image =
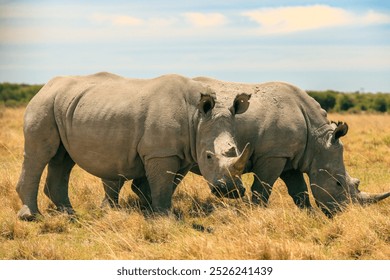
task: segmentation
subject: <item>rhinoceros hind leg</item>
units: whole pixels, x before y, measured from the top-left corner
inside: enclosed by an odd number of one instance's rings
[[[285,166],[287,160],[284,158],[266,158],[266,159],[258,159],[253,168],[253,172],[255,173],[255,177],[254,182],[251,188],[252,192],[252,203],[257,204],[264,206],[268,205],[269,196],[271,195],[273,185],[282,172]]]
[[[37,200],[39,184],[42,173],[46,163],[42,163],[36,162],[25,156],[22,167],[22,171],[16,188],[18,194],[23,204],[22,208],[20,210],[17,215],[21,220],[25,220],[30,221],[35,219],[38,214],[40,214],[38,209]]]
[[[37,202],[39,184],[43,170],[57,151],[60,143],[60,139],[54,119],[50,115],[42,114],[35,114],[32,112],[26,112],[24,128],[25,143],[24,148],[24,158],[20,177],[16,189],[19,196],[23,204],[23,206],[18,213],[18,218],[25,220],[33,220],[39,213]]]
[[[37,210],[33,212],[28,206],[24,204],[20,210],[18,211],[17,215],[20,220],[27,221],[33,221],[37,219],[37,218],[40,214],[38,210]]]
[[[102,179],[102,181],[105,193],[105,196],[102,202],[101,206],[103,207],[108,206],[112,208],[119,208],[119,193],[125,182],[125,178],[120,178],[117,180],[110,180]]]
[[[297,206],[302,209],[311,209],[312,207],[309,199],[308,188],[303,176],[303,173],[297,170],[290,169],[292,170],[285,171],[281,174],[280,178],[284,181],[288,189],[288,192]]]
[[[180,159],[175,156],[171,156],[173,157],[157,158],[148,159],[145,164],[145,169],[150,187],[152,203],[152,207],[155,212],[160,213],[166,213],[170,210],[172,201],[171,202],[174,188],[176,175],[180,168]]]
[[[44,189],[44,192],[49,199],[56,205],[58,211],[64,212],[70,214],[74,214],[74,211],[70,202],[68,194],[68,185],[69,181],[70,173],[75,164],[73,160],[72,160],[62,144],[61,143],[56,154],[50,161],[48,165],[48,172]]]

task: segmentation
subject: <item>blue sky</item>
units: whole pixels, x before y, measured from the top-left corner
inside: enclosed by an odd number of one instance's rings
[[[189,77],[209,76],[224,80],[247,82],[284,81],[292,83],[304,89],[377,92],[390,92],[390,1],[231,1],[227,0],[207,1],[161,1],[156,0],[146,1],[0,1],[0,82],[44,83],[56,75],[81,75],[107,71],[129,77],[150,78],[169,73],[178,73]]]

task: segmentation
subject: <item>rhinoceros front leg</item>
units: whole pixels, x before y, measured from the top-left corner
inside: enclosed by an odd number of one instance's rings
[[[288,193],[292,198],[294,202],[298,207],[302,209],[304,208],[311,209],[312,207],[309,199],[308,188],[303,176],[303,173],[298,170],[289,170],[283,172],[280,177],[285,183],[288,189]]]
[[[152,200],[150,186],[148,181],[146,177],[141,177],[143,178],[138,178],[133,180],[131,187],[132,189],[140,199],[140,203],[141,207],[147,208],[151,208],[152,204]],[[189,170],[189,166],[176,172],[173,182],[173,185],[172,194],[174,193],[178,185],[182,180]]]
[[[132,180],[131,188],[140,200],[140,206],[144,208],[152,208],[152,200],[150,186],[146,176],[145,177],[137,178]],[[105,192],[105,197],[102,203],[102,207],[106,205],[111,206],[109,207],[114,207],[119,205],[118,200],[118,196],[123,185],[125,181],[113,181],[102,179]],[[175,175],[173,182],[173,188],[172,192],[173,194],[177,186],[188,172],[189,168],[188,167],[178,171]]]
[[[147,208],[147,209],[152,207],[152,200],[150,186],[148,181],[146,177],[141,177],[143,178],[138,178],[133,180],[131,187],[135,194],[139,197],[140,201],[140,206],[143,208]]]
[[[282,172],[288,159],[282,158],[259,158],[256,162],[253,168],[253,172],[255,173],[255,177],[254,182],[251,188],[252,192],[252,202],[259,205],[267,206],[270,194],[271,194],[273,185]]]
[[[101,207],[109,206],[112,208],[118,208],[119,206],[119,193],[125,182],[125,178],[120,178],[117,180],[110,180],[102,179],[102,181],[105,193],[105,196],[102,202]]]
[[[160,158],[156,158],[148,159],[145,163],[145,168],[147,177],[150,187],[150,192],[152,203],[152,207],[154,211],[164,213],[168,212],[171,207],[173,191],[174,190],[175,180],[176,174],[180,168],[180,159],[174,156],[172,157]]]
[[[102,181],[105,193],[105,196],[102,202],[102,207],[108,206],[112,208],[119,207],[119,193],[123,186],[125,181],[124,179],[114,180],[110,180],[102,179]],[[141,207],[151,208],[152,203],[151,198],[149,182],[148,182],[146,177],[140,177],[142,178],[133,179],[131,186],[131,188],[139,198]]]

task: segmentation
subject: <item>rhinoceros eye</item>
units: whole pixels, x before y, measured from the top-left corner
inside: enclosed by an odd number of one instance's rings
[[[214,153],[210,151],[207,151],[206,154],[206,158],[209,160],[213,158],[214,157]]]

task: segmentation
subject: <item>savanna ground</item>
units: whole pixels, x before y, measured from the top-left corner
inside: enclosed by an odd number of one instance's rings
[[[99,180],[76,167],[72,172],[70,186],[70,197],[78,216],[72,218],[54,211],[53,207],[43,193],[43,183],[41,183],[38,200],[43,216],[38,222],[26,222],[16,219],[16,213],[22,205],[15,190],[21,166],[23,149],[22,121],[24,109],[0,108],[0,259],[386,259],[390,259],[390,199],[368,207],[353,206],[333,219],[328,219],[318,211],[313,214],[298,210],[288,195],[284,184],[280,180],[275,184],[268,208],[261,208],[250,204],[246,198],[239,200],[220,200],[211,195],[207,185],[201,177],[191,174],[187,175],[176,191],[173,201],[174,214],[166,217],[149,217],[138,208],[136,199],[127,182],[121,194],[121,210],[99,209],[104,192]],[[371,192],[380,192],[390,190],[390,115],[340,115],[330,114],[329,119],[346,121],[351,129],[343,140],[345,147],[345,162],[350,174],[361,180],[361,189]],[[244,175],[244,181],[248,187],[253,179],[253,175]]]

